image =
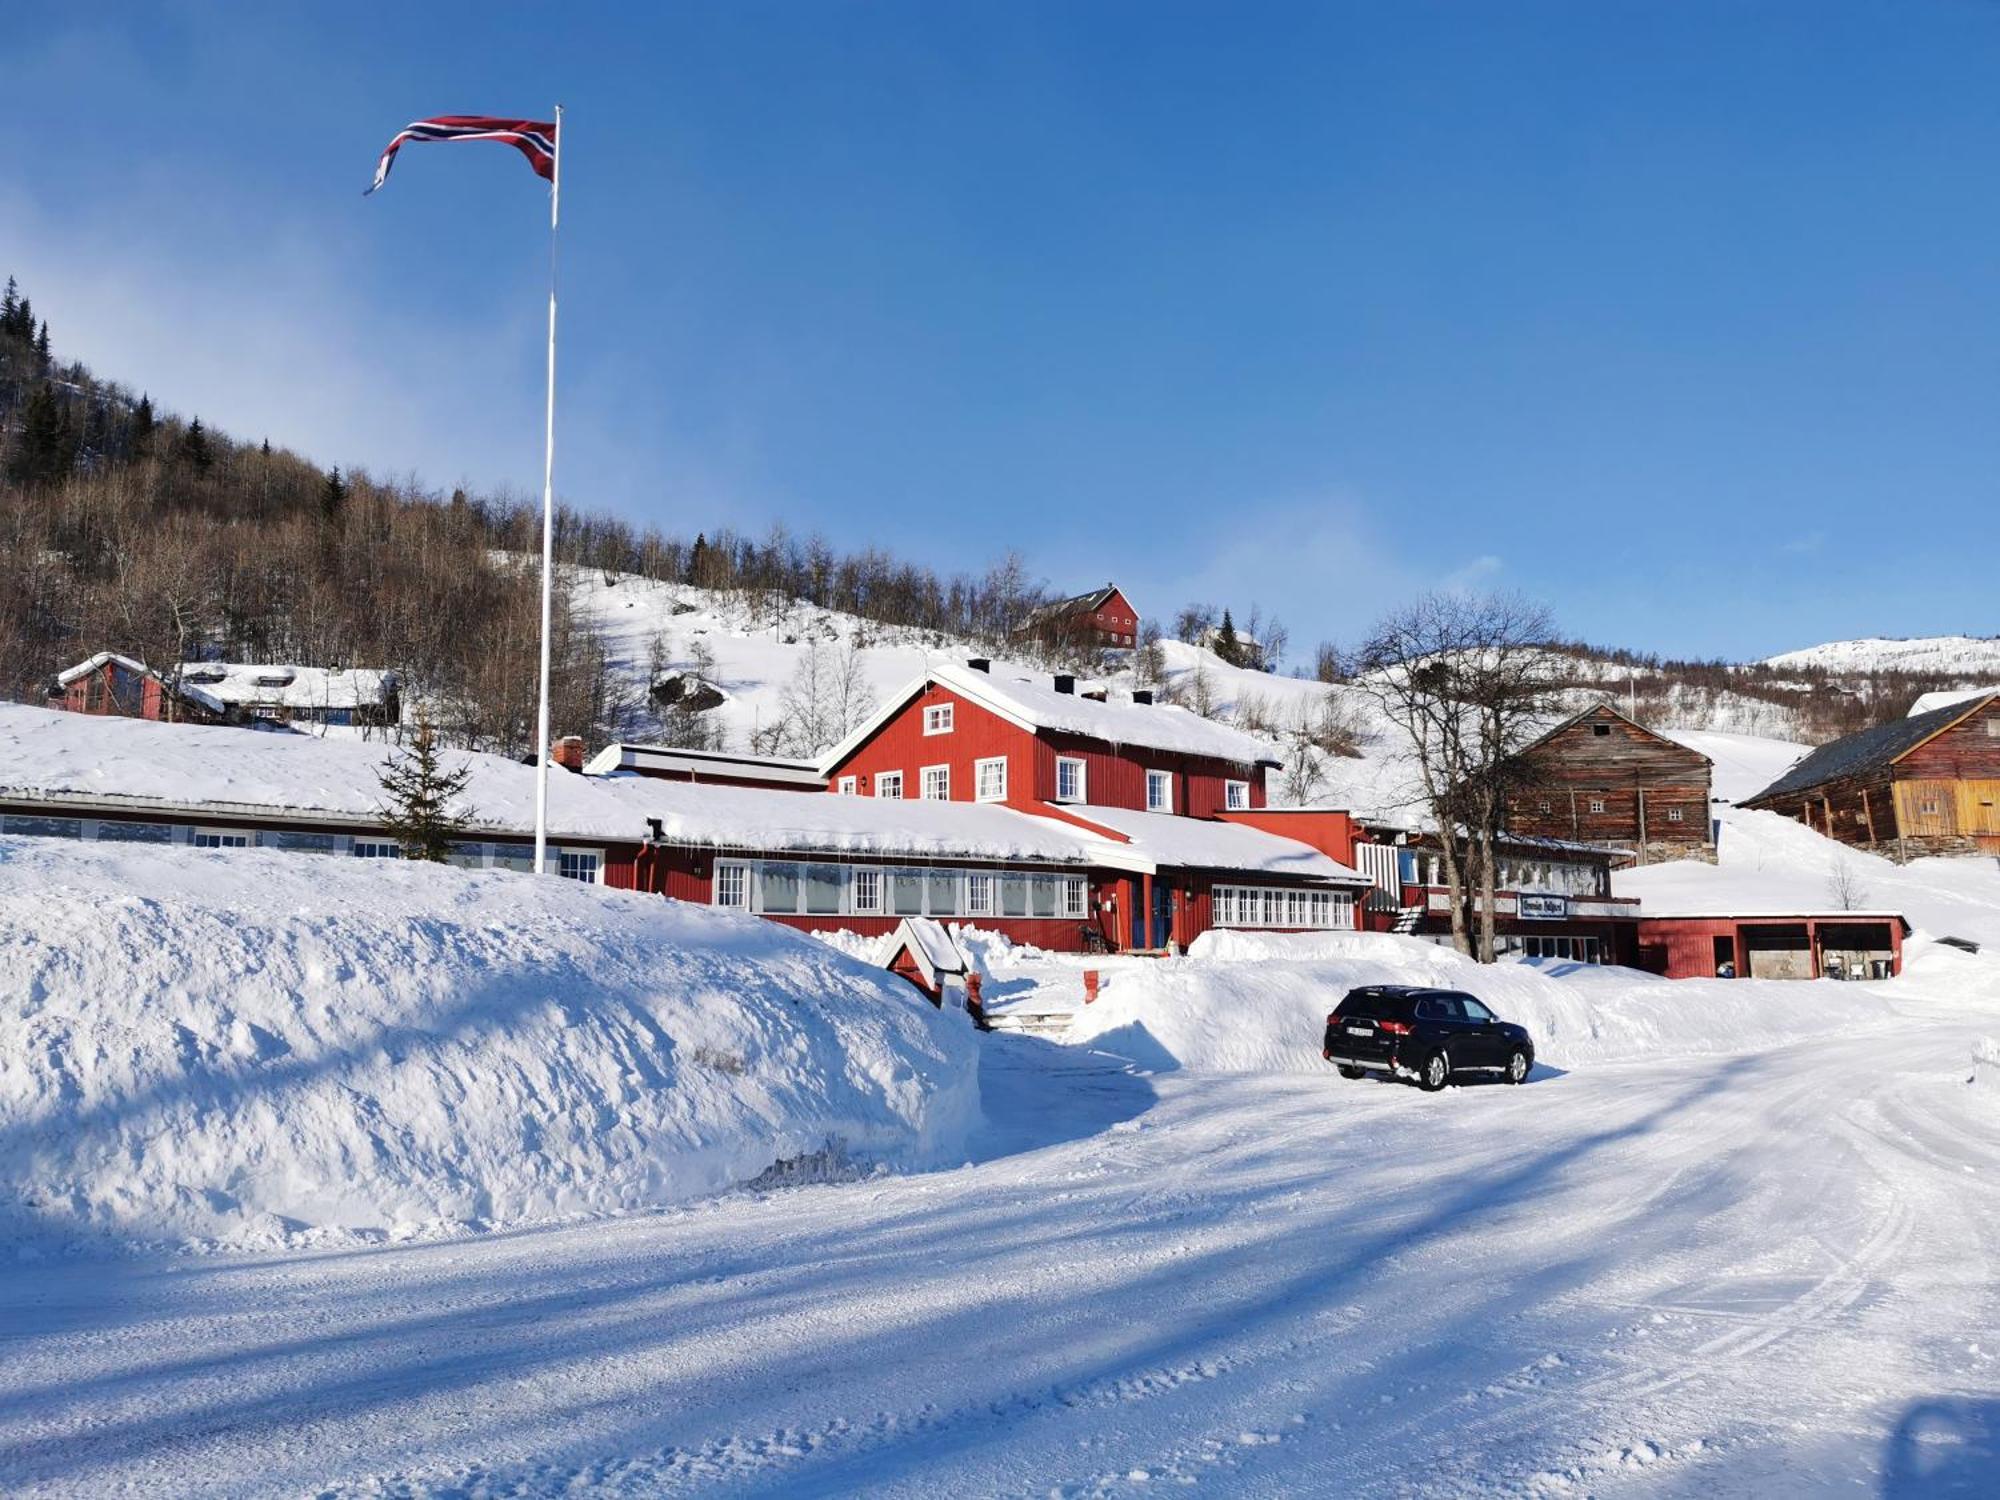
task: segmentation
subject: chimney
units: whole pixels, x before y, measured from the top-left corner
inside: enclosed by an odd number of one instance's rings
[[[1060,694],[1073,695],[1075,690],[1075,677],[1071,674],[1055,674],[1053,678],[1054,691]]]
[[[1153,691],[1149,689],[1134,689],[1131,696],[1133,704],[1144,706],[1153,704],[1154,699]]]
[[[966,665],[969,669],[984,673],[990,673],[991,663],[990,658],[980,657],[967,658]]]
[[[571,735],[556,740],[551,750],[551,764],[574,773],[582,773],[586,756],[583,736]]]
[[[656,844],[664,842],[663,820],[659,818],[646,818],[648,833],[648,842]]]

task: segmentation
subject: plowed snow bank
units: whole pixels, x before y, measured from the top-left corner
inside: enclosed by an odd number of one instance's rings
[[[905,985],[773,924],[552,879],[258,851],[137,850],[0,838],[0,1234],[91,1228],[132,1236],[257,1244],[384,1236],[666,1204],[752,1180],[777,1163],[819,1155],[914,1168],[961,1160],[977,1117],[976,1043],[962,1016],[939,1015]]]
[[[1325,1016],[1349,988],[1375,982],[1462,988],[1484,999],[1499,1016],[1529,1028],[1541,1061],[1561,1067],[1638,1058],[1743,1051],[1809,1036],[1884,1024],[1891,1018],[1880,986],[1858,984],[1659,979],[1633,970],[1558,963],[1477,965],[1448,949],[1414,939],[1374,934],[1270,935],[1214,931],[1195,941],[1188,958],[1119,973],[1097,1002],[1079,1014],[1067,1038],[1132,1057],[1143,1066],[1211,1071],[1326,1071],[1319,1049]]]

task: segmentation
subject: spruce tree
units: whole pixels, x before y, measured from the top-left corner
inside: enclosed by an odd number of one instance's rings
[[[330,524],[337,520],[345,504],[348,492],[346,484],[337,465],[328,472],[320,497],[320,508],[322,519]]]
[[[442,762],[442,749],[428,716],[420,714],[410,746],[404,752],[392,754],[377,776],[387,802],[382,811],[385,824],[395,836],[406,859],[443,863],[449,858],[453,841],[467,828],[469,810],[451,806],[463,793],[472,773],[469,763],[449,771]]]
[[[698,534],[689,555],[686,582],[697,587],[701,584],[708,548],[704,532]]]
[[[46,381],[37,383],[26,404],[19,442],[8,466],[9,477],[25,487],[36,487],[55,483],[67,472],[71,456],[70,447],[73,440],[67,426],[66,415]]]
[[[196,418],[190,424],[183,437],[180,456],[193,468],[197,475],[206,475],[213,463],[213,456],[200,420]]]
[[[7,331],[18,337],[31,339],[34,335],[35,325],[31,301],[23,295],[16,307],[14,320]]]
[[[14,277],[10,275],[5,284],[4,293],[0,293],[0,334],[12,334],[16,331],[19,302],[18,286]]]
[[[51,363],[51,349],[49,329],[46,319],[41,322],[34,346],[34,350],[41,372],[45,374]]]
[[[1222,622],[1215,639],[1214,654],[1223,661],[1233,666],[1240,666],[1242,662],[1242,647],[1229,610],[1225,608]]]
[[[134,410],[129,430],[129,442],[132,453],[143,453],[148,446],[156,424],[154,412],[149,395],[143,394]]]

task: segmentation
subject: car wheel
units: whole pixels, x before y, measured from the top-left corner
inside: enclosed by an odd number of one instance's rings
[[[1524,1082],[1532,1068],[1532,1058],[1525,1049],[1515,1048],[1509,1053],[1505,1075],[1507,1083],[1517,1085]]]
[[[1447,1055],[1441,1050],[1427,1057],[1419,1072],[1418,1086],[1425,1091],[1432,1092],[1442,1090],[1449,1080],[1450,1067]]]
[[[1337,1065],[1337,1071],[1342,1078],[1350,1080],[1358,1080],[1364,1076],[1364,1069],[1347,1065]]]

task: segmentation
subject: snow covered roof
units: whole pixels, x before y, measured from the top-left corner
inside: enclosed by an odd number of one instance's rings
[[[820,760],[822,771],[829,771],[903,710],[932,681],[1025,729],[1075,734],[1121,746],[1215,759],[1248,766],[1280,764],[1272,745],[1251,735],[1208,720],[1177,706],[1102,701],[1059,691],[1046,679],[1032,680],[950,663],[934,666],[890,698],[883,708]]]
[[[707,777],[724,777],[769,782],[776,786],[815,790],[824,789],[826,780],[813,761],[736,754],[723,751],[701,750],[621,742],[609,745],[585,763],[584,770],[591,775],[607,775],[621,771],[687,776],[697,780]]]
[[[383,797],[377,777],[389,751],[384,744],[277,733],[260,734],[233,727],[163,723],[0,704],[0,798],[73,807],[379,826]],[[479,831],[526,833],[533,829],[535,769],[500,756],[446,752],[446,763],[469,767],[472,776],[462,801]],[[621,798],[607,797],[600,783],[565,773],[550,777],[550,828],[561,834],[637,842],[645,828],[637,810]]]
[[[1369,878],[1304,843],[1240,824],[1129,809],[1086,806],[1069,808],[1076,815],[1131,840],[1131,848],[1156,867],[1245,872],[1289,876],[1365,886],[1372,883]]]
[[[142,676],[151,675],[148,667],[134,659],[112,651],[100,651],[86,660],[59,673],[55,680],[58,686],[66,687],[71,683],[96,671],[108,663],[114,663]]]
[[[940,976],[962,976],[970,972],[970,964],[941,923],[931,917],[904,917],[881,950],[885,955],[885,964],[893,961],[897,954],[907,951],[915,962],[925,986],[933,990],[938,989]]]
[[[1911,706],[1906,717],[1914,717],[1956,704],[1992,694],[1995,690],[1991,685],[1984,687],[1935,691],[1921,694]]]
[[[990,803],[882,799],[698,784],[625,774],[603,779],[599,784],[642,819],[658,819],[664,841],[713,848],[1081,864],[1101,864],[1120,857],[1121,846],[1075,826]]]
[[[1779,779],[1748,800],[1749,804],[1807,789],[1894,763],[1912,750],[1974,712],[1997,695],[1991,691],[1924,713],[1878,725],[1818,747]]]
[[[228,705],[336,709],[381,705],[398,683],[395,672],[365,668],[337,669],[283,665],[258,665],[220,662],[191,662],[182,664],[180,682]]]

